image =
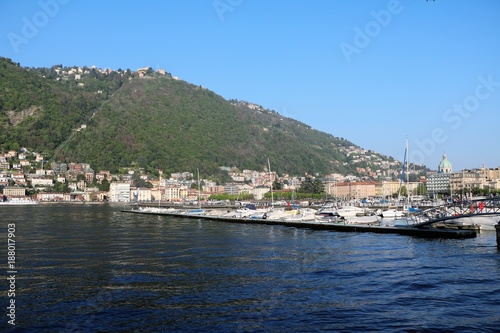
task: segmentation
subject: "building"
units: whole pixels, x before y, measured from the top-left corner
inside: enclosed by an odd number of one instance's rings
[[[369,197],[372,197],[376,195],[376,191],[375,190],[377,183],[373,182],[342,182],[337,184],[336,185],[336,197],[345,200],[357,199],[361,199]]]
[[[9,181],[10,177],[5,173],[0,173],[0,188],[5,187],[9,185]]]
[[[114,182],[110,183],[109,198],[110,202],[130,202],[130,183]]]
[[[452,173],[452,166],[451,162],[447,159],[447,157],[446,153],[443,153],[442,160],[439,164],[438,167],[438,173],[445,173],[447,174]]]
[[[101,170],[100,172],[96,174],[96,179],[100,184],[105,178],[109,183],[112,179],[110,171],[106,170]]]
[[[463,170],[460,172],[455,172],[450,175],[450,192],[454,195],[459,194],[470,195],[473,189],[477,188],[481,188],[481,184],[483,180],[480,174],[474,170]]]
[[[32,178],[31,181],[31,186],[34,187],[49,187],[53,186],[53,179],[37,178]]]
[[[399,189],[401,185],[401,181],[382,181],[378,187],[376,189],[376,196],[379,197],[386,198],[390,198],[395,195],[399,194]]]
[[[4,196],[9,197],[25,197],[26,193],[26,188],[24,187],[5,187],[3,190],[3,192]]]
[[[164,189],[164,193],[162,195],[162,201],[180,201],[188,197],[188,188],[186,187],[171,185],[173,186],[169,186]]]
[[[224,187],[224,193],[230,195],[238,195],[240,192],[240,188],[238,185],[230,184],[226,184]]]
[[[427,179],[427,183],[426,187],[427,189],[427,193],[435,197],[439,194],[448,194],[450,191],[450,179],[452,172],[452,166],[451,162],[447,158],[446,152],[442,155],[442,160],[439,164],[437,173],[430,175]]]
[[[41,192],[37,194],[37,197],[38,201],[64,201],[65,197],[65,194],[61,192]]]
[[[266,186],[255,186],[250,192],[254,197],[255,200],[261,200],[263,199],[265,194],[269,192],[270,192],[270,188]]]
[[[451,174],[447,173],[434,173],[436,174],[429,175],[427,179],[427,183],[426,187],[428,195],[436,197],[439,194],[445,194],[449,193],[450,189],[450,178]]]
[[[25,175],[21,173],[12,173],[11,175],[11,179],[13,180],[16,185],[26,185],[26,182]]]
[[[450,188],[451,194],[461,194],[471,196],[475,189],[480,189],[498,190],[498,186],[500,182],[500,168],[490,169],[484,167],[479,169],[463,170],[460,172],[451,173],[450,178]]]
[[[145,202],[151,202],[152,200],[152,189],[150,188],[141,187],[139,188],[131,188],[130,191],[130,201]]]

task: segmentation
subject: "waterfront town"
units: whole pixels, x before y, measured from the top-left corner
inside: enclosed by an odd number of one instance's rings
[[[48,169],[41,154],[22,148],[18,151],[9,151],[0,155],[0,203],[15,198],[30,198],[40,202],[191,202],[198,200],[207,201],[218,195],[260,200],[271,190],[271,184],[277,182],[282,184],[280,191],[289,192],[296,191],[307,178],[319,179],[323,183],[325,199],[336,199],[344,201],[379,200],[396,198],[402,184],[399,170],[395,166],[380,164],[375,171],[370,168],[359,168],[358,173],[366,176],[331,174],[322,176],[314,175],[294,176],[277,174],[271,170],[240,170],[235,167],[221,167],[233,180],[223,185],[209,179],[199,179],[197,172],[181,172],[164,175],[160,170],[156,176],[148,175],[141,169],[128,168],[119,174],[113,174],[107,170],[94,171],[89,163],[71,163],[51,162]],[[500,190],[500,168],[480,168],[469,170],[453,171],[452,164],[444,153],[443,158],[435,171],[416,177],[412,177],[414,181],[403,181],[404,188],[413,198],[430,199],[457,194],[472,196],[478,193],[487,194],[498,194]],[[368,152],[351,146],[352,152],[358,154],[360,158],[369,158]],[[278,190],[275,197],[279,198]]]

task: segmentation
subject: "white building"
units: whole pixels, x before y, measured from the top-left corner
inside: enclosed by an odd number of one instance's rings
[[[109,198],[110,202],[130,202],[130,183],[111,182],[109,192]]]
[[[32,187],[49,187],[53,186],[53,180],[51,179],[33,178],[31,180]]]
[[[270,188],[265,186],[256,186],[258,187],[254,187],[250,192],[252,194],[253,194],[255,200],[262,200],[264,197],[265,193],[266,193],[270,192]]]
[[[165,201],[179,201],[181,198],[181,188],[176,186],[171,186],[164,189],[164,193],[162,197],[162,200]]]
[[[450,177],[452,173],[452,166],[451,162],[447,158],[446,152],[444,153],[441,161],[438,166],[438,173],[431,175],[427,178],[427,192],[431,195],[437,196],[435,195],[442,193],[450,193]]]

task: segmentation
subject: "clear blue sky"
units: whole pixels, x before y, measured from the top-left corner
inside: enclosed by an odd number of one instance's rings
[[[295,1],[263,0],[197,0],[135,1],[58,0],[18,1],[0,1],[0,55],[29,67],[49,67],[56,64],[132,69],[149,66],[155,69],[161,68],[186,81],[203,86],[225,97],[250,101],[305,123],[318,130],[345,138],[362,147],[403,160],[406,135],[409,140],[410,162],[422,163],[435,170],[443,153],[447,153],[455,171],[467,168],[500,167],[500,0],[396,0],[392,1],[308,0]]]

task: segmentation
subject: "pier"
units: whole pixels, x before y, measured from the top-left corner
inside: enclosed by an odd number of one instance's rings
[[[396,234],[426,238],[441,238],[460,239],[473,238],[477,236],[476,230],[469,230],[442,228],[436,228],[429,225],[416,227],[411,225],[407,226],[379,226],[343,223],[307,221],[291,221],[264,219],[227,217],[197,214],[188,214],[185,212],[158,212],[143,210],[137,210],[131,209],[121,211],[129,213],[170,216],[179,218],[202,219],[211,220],[229,223],[256,224],[265,225],[276,225],[299,228],[305,228],[313,230],[325,230],[341,232],[366,232],[392,234]]]

